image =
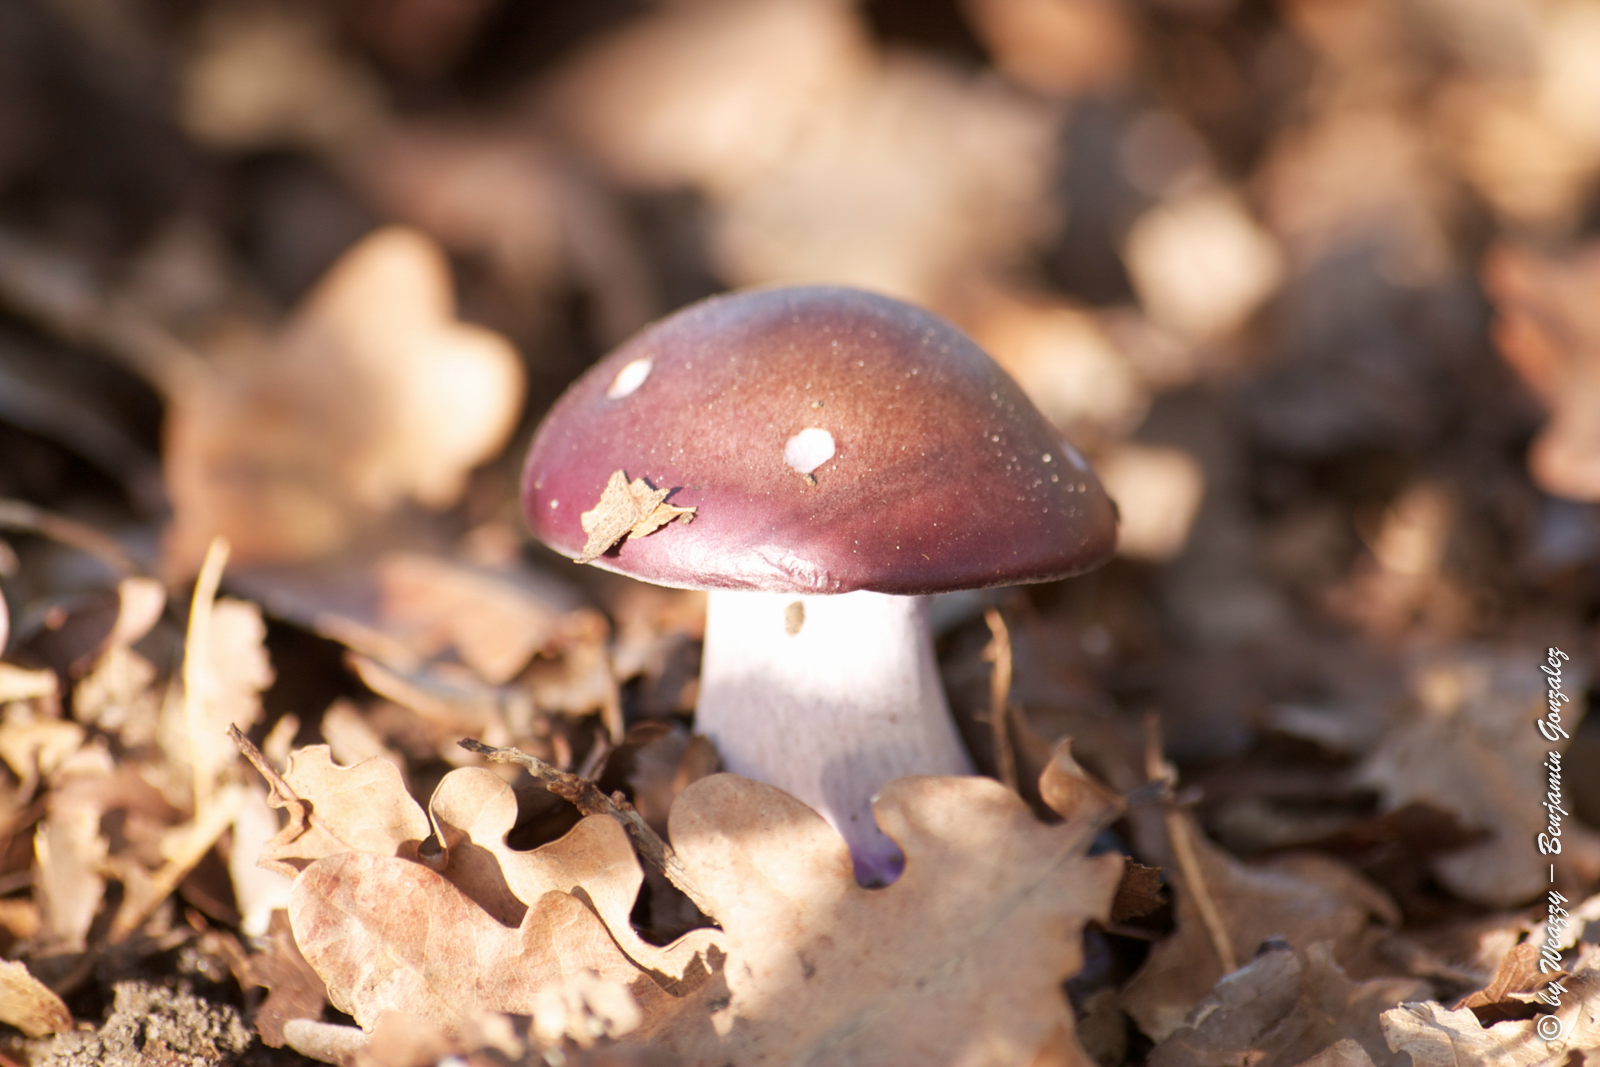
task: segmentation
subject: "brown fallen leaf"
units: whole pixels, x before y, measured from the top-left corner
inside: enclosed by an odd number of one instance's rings
[[[1554,495],[1582,501],[1600,501],[1600,330],[1600,246],[1591,243],[1563,260],[1548,258],[1506,243],[1492,248],[1483,261],[1483,283],[1498,312],[1492,335],[1500,352],[1551,416],[1531,445],[1527,461],[1530,473],[1541,488]]]
[[[591,973],[578,973],[558,989],[549,987],[540,999],[541,1009],[534,1017],[530,1043],[522,1039],[512,1017],[492,1012],[467,1018],[451,1033],[423,1018],[392,1011],[381,1014],[369,1033],[357,1027],[294,1019],[285,1026],[286,1043],[297,1052],[316,1060],[355,1067],[430,1067],[446,1060],[470,1063],[560,1063],[570,1067],[683,1067],[643,1049],[620,1049],[608,1043],[596,1047],[597,1039],[623,1032],[633,1000],[625,987],[598,979]]]
[[[31,798],[44,778],[51,774],[79,749],[85,738],[84,729],[78,723],[37,715],[32,704],[17,703],[0,722],[0,758],[19,780],[18,789],[22,797]]]
[[[1351,1041],[1370,1058],[1386,1061],[1388,1052],[1378,1021],[1378,1013],[1399,1003],[1427,995],[1428,983],[1408,978],[1382,978],[1353,983],[1334,960],[1330,942],[1316,942],[1302,951],[1282,949],[1265,953],[1218,982],[1213,994],[1196,1006],[1189,1025],[1175,1032],[1150,1052],[1149,1067],[1203,1067],[1219,1063],[1249,1063],[1254,1067],[1293,1067],[1341,1042]]]
[[[635,994],[665,1000],[667,996],[619,951],[603,924],[575,896],[550,892],[528,908],[519,927],[505,927],[438,873],[407,859],[348,852],[315,861],[296,878],[289,916],[301,952],[327,985],[329,1000],[369,1030],[385,1011],[398,1011],[427,1020],[452,1033],[466,1017],[486,1011],[534,1015],[541,991],[562,985],[567,975],[585,967],[607,980],[633,984]]]
[[[264,987],[270,992],[264,1002],[257,1008],[251,1021],[266,1045],[280,1049],[285,1043],[284,1027],[289,1021],[297,1019],[320,1019],[326,999],[326,991],[321,979],[305,960],[295,943],[286,910],[278,910],[272,917],[263,952],[230,959],[230,965],[242,987]]]
[[[1414,1067],[1454,1067],[1467,1063],[1489,1067],[1538,1067],[1585,1062],[1600,1046],[1600,969],[1589,967],[1563,982],[1562,1007],[1551,1010],[1528,997],[1545,1015],[1484,1025],[1470,1007],[1451,1010],[1434,1001],[1403,1004],[1384,1012],[1380,1020],[1390,1049],[1409,1055]]]
[[[1025,1065],[1055,1040],[1064,1045],[1054,1062],[1083,1062],[1059,984],[1082,965],[1080,930],[1087,919],[1104,919],[1122,867],[1119,855],[1085,855],[1106,810],[1093,805],[1070,812],[1064,825],[1040,824],[1015,794],[985,778],[902,778],[886,785],[874,806],[875,818],[906,855],[905,874],[887,889],[859,888],[843,840],[813,810],[772,787],[721,773],[686,788],[671,811],[672,843],[697,884],[711,898],[726,935],[725,987],[709,982],[666,1017],[645,1008],[645,1024],[629,1038],[693,1063],[819,1062],[876,1065],[915,1063]]]
[[[111,757],[103,747],[95,746],[81,750],[54,779],[46,818],[33,835],[36,861],[33,895],[40,912],[40,945],[61,953],[82,951],[105,892],[105,871],[111,847],[102,831],[102,819],[111,804],[106,794],[113,771]]]
[[[483,681],[496,685],[508,682],[550,638],[559,623],[560,609],[524,580],[525,572],[492,572],[421,553],[391,552],[377,560],[375,571],[380,590],[380,612],[386,632],[397,635],[411,648],[429,657],[452,647]]]
[[[1126,6],[1114,0],[963,0],[962,10],[993,56],[995,64],[1009,78],[1039,93],[1072,96],[1115,85],[1126,77],[1136,51],[1136,33]]]
[[[547,892],[582,892],[587,904],[605,923],[624,955],[672,986],[704,978],[713,948],[719,953],[715,931],[695,931],[665,949],[647,944],[633,929],[628,919],[644,877],[626,834],[610,816],[590,816],[561,839],[530,852],[512,850],[505,839],[517,821],[518,807],[514,791],[498,776],[485,768],[461,768],[447,774],[437,787],[426,816],[406,791],[394,764],[378,757],[345,769],[332,764],[329,746],[313,746],[293,752],[287,773],[275,776],[258,752],[251,757],[273,786],[273,804],[290,810],[292,820],[262,851],[261,866],[292,876],[318,859],[350,852],[422,861],[495,921],[514,929]],[[418,848],[432,829],[439,851],[422,854]]]
[[[118,583],[119,608],[116,621],[85,675],[73,689],[72,715],[80,722],[120,736],[124,745],[134,749],[154,741],[160,717],[161,695],[155,685],[158,672],[152,663],[130,647],[148,634],[160,618],[166,602],[166,590],[157,580],[131,576]]]
[[[1513,908],[1549,887],[1549,863],[1580,885],[1589,885],[1600,872],[1600,836],[1573,820],[1563,823],[1562,852],[1555,856],[1543,857],[1532,844],[1546,828],[1545,793],[1550,771],[1544,766],[1551,751],[1566,751],[1568,740],[1546,741],[1532,725],[1545,712],[1549,688],[1539,667],[1547,657],[1531,648],[1512,647],[1500,649],[1468,648],[1432,656],[1413,667],[1410,682],[1420,713],[1390,731],[1357,771],[1356,782],[1379,791],[1385,811],[1423,802],[1455,815],[1467,826],[1488,831],[1485,840],[1433,858],[1430,866],[1435,876],[1453,892],[1472,901]],[[1563,709],[1563,729],[1572,734],[1584,715],[1582,668],[1566,663],[1566,690],[1574,697]]]
[[[684,790],[671,812],[680,861],[706,894],[724,930],[697,930],[662,950],[644,944],[627,922],[642,878],[625,833],[611,817],[591,816],[561,840],[531,852],[512,852],[504,841],[517,816],[512,790],[487,770],[467,768],[447,774],[430,807],[440,849],[411,860],[350,850],[315,860],[296,879],[290,911],[297,944],[327,985],[330,1001],[370,1028],[385,1011],[405,1011],[449,1032],[479,1012],[550,1013],[553,997],[569,998],[571,975],[591,969],[602,982],[625,984],[638,1003],[643,1023],[623,1040],[693,1062],[854,1058],[859,1063],[904,1062],[905,1056],[962,1064],[1025,1064],[1052,1042],[1073,1049],[1071,1015],[1059,984],[1082,964],[1082,922],[1105,916],[1123,864],[1118,856],[1086,857],[1087,845],[1117,805],[1096,787],[1066,783],[1071,768],[1057,761],[1046,776],[1068,822],[1042,825],[1015,795],[987,778],[903,779],[884,789],[876,815],[907,856],[906,874],[891,888],[867,891],[857,886],[845,843],[815,812],[774,788],[724,774],[703,778]],[[306,778],[297,752],[293,778],[323,788],[311,810],[327,815],[353,797]],[[335,781],[361,767],[313,776]]]
[[[280,776],[236,730],[233,738],[270,784],[269,804],[288,810],[289,822],[266,846],[259,861],[262,866],[292,878],[318,859],[352,851],[416,859],[420,843],[431,833],[427,818],[406,790],[398,769],[386,759],[371,759],[348,769],[334,765],[328,745],[309,746],[291,753],[288,769]]]
[[[723,953],[720,934],[713,930],[695,930],[665,948],[648,944],[635,932],[629,920],[644,876],[626,831],[612,817],[589,815],[559,840],[530,851],[516,851],[505,843],[518,815],[515,792],[497,775],[485,768],[461,768],[445,776],[428,805],[436,835],[446,854],[439,869],[443,875],[504,925],[518,926],[527,909],[551,891],[579,894],[604,923],[622,952],[641,968],[675,989],[687,980],[690,987],[706,974],[706,960]]]
[[[433,234],[455,254],[487,265],[495,277],[495,319],[525,336],[534,335],[562,286],[577,283],[595,303],[595,331],[606,348],[621,342],[662,310],[642,250],[608,188],[566,160],[562,151],[545,143],[523,122],[497,123],[461,117],[391,121],[374,138],[340,154],[340,168],[355,186],[369,194],[382,214]]]
[[[573,717],[580,717],[597,710],[612,743],[620,741],[625,731],[617,677],[612,668],[609,622],[604,615],[593,609],[585,608],[570,612],[563,617],[545,655],[535,659],[519,680],[536,706],[548,712],[558,711]]]
[[[1529,940],[1514,946],[1503,955],[1494,975],[1487,985],[1457,1002],[1452,1008],[1491,1009],[1495,1005],[1507,1002],[1512,994],[1536,991],[1553,977],[1540,971],[1540,945]],[[1477,1013],[1482,1020],[1485,1013],[1480,1009]]]
[[[514,677],[551,637],[563,613],[579,606],[582,599],[560,583],[513,560],[492,566],[462,562],[439,552],[399,550],[380,553],[375,558],[320,560],[304,563],[249,568],[231,573],[230,585],[260,602],[271,614],[297,623],[394,668],[410,670],[435,661],[460,661],[483,681],[499,685]]]
[[[1332,944],[1335,959],[1348,966],[1366,947],[1375,922],[1396,926],[1400,917],[1391,900],[1352,869],[1325,856],[1309,853],[1283,857],[1263,864],[1246,865],[1213,844],[1195,829],[1191,835],[1196,861],[1237,960],[1250,960],[1262,944],[1278,937],[1297,949],[1326,939]],[[1182,1027],[1191,1009],[1210,993],[1224,974],[1215,946],[1189,887],[1180,880],[1175,884],[1177,930],[1153,948],[1145,963],[1123,990],[1122,1005],[1146,1034],[1161,1042]],[[1194,824],[1187,813],[1177,812],[1175,816]]]
[[[596,506],[580,515],[580,523],[589,538],[575,562],[588,563],[601,556],[626,537],[644,537],[673,520],[692,521],[696,509],[679,507],[663,503],[672,490],[652,488],[642,477],[629,482],[624,471],[616,470],[610,477]]]
[[[26,965],[20,962],[0,961],[0,1021],[18,1028],[31,1037],[38,1037],[72,1028],[72,1016],[58,995],[30,974]]]
[[[468,470],[500,448],[522,403],[523,371],[514,349],[496,333],[456,321],[448,266],[438,246],[418,232],[390,226],[362,240],[337,262],[281,331],[269,340],[237,338],[171,399],[163,464],[176,515],[165,545],[170,572],[189,572],[214,535],[226,535],[240,564],[305,559],[331,552],[377,524],[407,497],[433,509],[450,505],[462,491]]]
[[[0,664],[0,703],[8,704],[18,701],[38,700],[50,704],[56,701],[59,688],[58,679],[54,671],[48,669],[30,670],[6,664]]]
[[[1376,1067],[1373,1058],[1360,1043],[1352,1039],[1344,1038],[1336,1042],[1320,1053],[1304,1061],[1299,1067]]]
[[[724,188],[757,180],[791,153],[791,145],[803,138],[820,102],[825,104],[869,74],[876,58],[864,22],[853,9],[793,0],[775,0],[754,4],[723,2],[662,9],[635,20],[579,52],[549,84],[540,110],[589,157],[627,185],[663,188],[702,186]]]
[[[538,1040],[548,1047],[558,1047],[564,1039],[570,1039],[581,1048],[593,1048],[600,1037],[615,1039],[638,1028],[641,1021],[640,1008],[626,987],[618,982],[604,980],[594,973],[580,971],[558,986],[550,986],[541,991],[534,1014],[533,1033]]]
[[[601,792],[591,777],[561,771],[516,749],[496,748],[465,738],[459,744],[465,750],[475,752],[495,762],[512,763],[522,766],[551,793],[567,801],[585,816],[602,816],[614,820],[624,828],[641,856],[668,877],[675,886],[698,905],[705,914],[715,916],[710,902],[698,890],[672,848],[651,829],[620,793],[608,796]]]

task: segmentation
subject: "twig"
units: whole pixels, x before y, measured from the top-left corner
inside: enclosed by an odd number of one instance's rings
[[[212,611],[220,581],[229,553],[228,541],[218,536],[210,544],[195,586],[187,632],[183,668],[185,721],[190,736],[195,811],[202,811],[212,798],[214,769],[204,765],[201,755],[200,739],[202,735],[207,684],[210,680],[207,659]]]
[[[297,801],[298,797],[276,769],[257,746],[246,737],[236,724],[229,724],[228,734],[240,751],[267,782],[274,796],[286,803]]]
[[[698,890],[671,846],[655,833],[620,792],[608,797],[592,782],[573,774],[558,770],[538,758],[512,747],[493,747],[472,739],[461,739],[458,746],[493,761],[520,765],[543,783],[549,791],[569,801],[584,815],[607,815],[619,822],[631,837],[642,856],[658,869],[708,917],[717,918],[711,902]]]
[[[1164,820],[1169,840],[1184,886],[1190,894],[1225,974],[1230,974],[1238,968],[1238,962],[1228,930],[1210,890],[1195,850],[1191,824],[1176,804],[1170,802],[1165,805]],[[1169,786],[1175,777],[1175,770],[1163,759],[1159,717],[1153,711],[1145,716],[1146,754],[1146,775],[1152,782],[1161,781]]]
[[[1013,659],[1008,627],[997,608],[990,607],[985,610],[985,619],[993,637],[983,656],[993,663],[990,681],[990,700],[989,719],[992,730],[998,776],[1001,782],[1014,792],[1020,791],[1015,756],[1010,737],[1009,720],[1011,712],[1009,700],[1012,683]]]

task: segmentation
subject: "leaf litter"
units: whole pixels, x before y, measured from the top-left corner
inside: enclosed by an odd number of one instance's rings
[[[1597,646],[1594,189],[1600,187],[1599,20],[1583,2],[1282,3],[971,0],[930,6],[787,0],[565,10],[414,1],[333,12],[269,0],[237,13],[15,0],[0,12],[0,951],[8,961],[0,1055],[19,1063],[305,1063],[290,1047],[348,1063],[681,1063],[860,1058],[1053,1063],[1573,1063],[1596,1054],[1593,969],[1600,734],[1582,715]],[[715,776],[716,754],[692,732],[703,599],[637,587],[524,546],[514,492],[521,443],[565,382],[646,320],[725,286],[847,280],[916,299],[972,331],[1112,485],[1125,518],[1124,559],[1084,580],[933,603],[946,688],[977,764],[1027,797],[1027,819],[986,785],[901,783],[883,796],[928,873],[874,895],[830,875],[837,849],[781,797]],[[350,1028],[294,940],[295,880],[343,864],[386,872],[420,905],[458,914],[484,951],[572,959],[559,980],[476,984],[437,1023],[388,1009]],[[1069,734],[1079,760],[1128,800],[1091,849],[1131,857],[1111,905],[1076,851],[1070,886],[1028,872],[1076,826],[1037,777]],[[1543,651],[1570,654],[1566,738],[1546,747],[1532,731]],[[1550,752],[1562,754],[1563,852],[1539,855]],[[457,746],[462,737],[538,757],[562,789]],[[1182,780],[1149,769],[1138,726],[1153,707]],[[678,864],[698,908],[623,824],[631,807]],[[269,794],[224,737],[243,729],[286,783]],[[375,924],[416,974],[459,962]],[[1060,888],[1057,912],[1015,904],[1028,884]],[[1569,926],[1550,941],[1544,891],[1566,895]],[[233,563],[189,587],[220,533]]]
[[[451,1034],[480,1012],[539,1016],[537,1007],[584,973],[629,989],[640,1014],[632,1037],[689,1062],[847,1057],[858,1062],[898,1062],[907,1054],[952,1056],[957,1063],[1020,1063],[1073,1029],[1059,986],[1082,962],[1073,934],[1088,920],[1104,921],[1123,868],[1118,856],[1087,857],[1084,851],[1117,806],[1099,790],[1063,788],[1062,825],[1043,825],[1009,790],[981,779],[907,779],[884,790],[875,812],[908,857],[905,877],[884,891],[858,887],[842,840],[816,814],[773,788],[720,774],[687,787],[672,808],[670,833],[676,855],[720,929],[697,930],[660,949],[642,942],[628,920],[643,875],[618,819],[591,814],[561,839],[525,853],[504,845],[517,811],[512,788],[487,769],[459,768],[442,779],[428,808],[432,831],[389,763],[376,759],[346,770],[328,763],[325,748],[297,752],[277,791],[308,812],[307,830],[292,822],[266,852],[273,862],[299,865],[289,911],[297,945],[328,988],[329,1000],[370,1030],[386,1012],[402,1011]],[[337,851],[323,825],[350,826],[357,812],[386,811],[385,831],[348,835],[361,846]],[[1054,780],[1072,775],[1058,763]]]

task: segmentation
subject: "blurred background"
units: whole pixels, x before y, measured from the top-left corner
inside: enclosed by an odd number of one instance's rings
[[[868,287],[930,307],[972,333],[1097,467],[1124,516],[1119,560],[1088,578],[954,603],[942,618],[946,678],[981,759],[999,767],[984,719],[997,640],[981,609],[997,605],[1008,622],[1022,749],[1073,733],[1087,764],[1125,789],[1141,780],[1139,717],[1153,710],[1211,837],[1242,857],[1320,842],[1380,881],[1413,924],[1519,905],[1539,891],[1546,861],[1537,855],[1545,648],[1563,648],[1579,718],[1600,609],[1600,5],[1582,0],[339,0],[0,0],[0,510],[0,579],[11,614],[8,659],[77,678],[113,623],[119,576],[150,574],[179,590],[219,533],[233,545],[224,588],[263,605],[274,681],[249,720],[355,756],[389,752],[424,784],[452,760],[451,731],[524,742],[573,767],[648,721],[681,734],[693,704],[700,601],[577,569],[527,542],[515,497],[519,461],[539,416],[584,367],[653,318],[728,287],[828,281]],[[1569,723],[1569,802],[1599,825],[1599,735]],[[1600,876],[1600,849],[1576,826],[1562,875],[1578,890]],[[160,627],[140,647],[161,668]]]

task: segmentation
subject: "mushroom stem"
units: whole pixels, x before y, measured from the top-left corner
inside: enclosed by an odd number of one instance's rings
[[[829,596],[712,591],[709,600],[696,727],[716,744],[727,770],[777,786],[813,807],[842,834],[850,850],[857,879],[863,885],[887,885],[899,877],[904,861],[899,849],[875,824],[870,801],[884,783],[907,774],[966,775],[974,770],[954,727],[940,681],[923,599],[861,591]]]

